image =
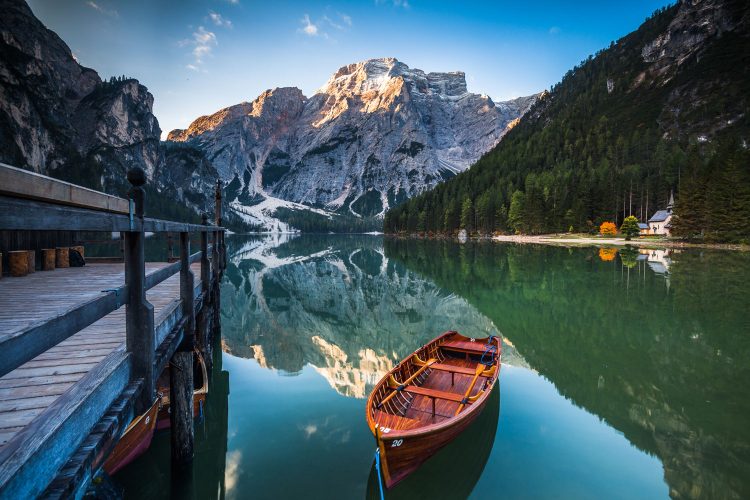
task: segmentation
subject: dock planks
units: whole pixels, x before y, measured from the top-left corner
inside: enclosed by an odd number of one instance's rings
[[[0,378],[0,449],[38,415],[55,401],[115,349],[124,349],[125,335],[125,306],[120,308]],[[67,311],[100,295],[101,291],[122,286],[124,282],[124,264],[91,264],[81,268],[58,269],[53,272],[39,272],[20,278],[3,278],[0,282],[0,338]],[[180,277],[179,272],[147,291],[147,299],[154,305],[154,315],[156,328],[180,302]],[[170,264],[164,263],[146,263],[147,276]],[[200,277],[200,262],[190,266],[195,276]],[[196,279],[196,289],[200,289],[200,280]]]

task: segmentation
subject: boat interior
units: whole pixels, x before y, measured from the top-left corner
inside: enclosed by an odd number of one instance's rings
[[[409,430],[436,424],[455,417],[476,402],[486,389],[490,388],[497,369],[498,346],[496,342],[475,341],[456,334],[440,341],[426,346],[403,363],[391,374],[386,382],[377,388],[373,397],[372,418],[382,430]]]

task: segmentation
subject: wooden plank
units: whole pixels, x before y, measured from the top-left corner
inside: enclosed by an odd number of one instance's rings
[[[78,374],[63,374],[65,375],[60,375],[32,377],[21,379],[17,378],[13,379],[0,379],[0,390],[18,387],[28,387],[46,385],[62,384],[79,380],[82,377]]]
[[[79,373],[87,372],[98,363],[80,363],[76,364],[70,364],[59,366],[32,368],[19,368],[4,376],[4,380],[10,380],[16,378],[21,378],[56,375]]]
[[[24,330],[0,336],[0,349],[3,353],[0,363],[0,376],[7,374],[24,363],[90,325],[113,311],[117,310],[128,297],[126,285],[111,291],[102,291],[102,295],[53,317],[44,319]]]
[[[44,408],[32,408],[28,409],[22,409],[4,412],[0,412],[0,429],[17,427],[21,426],[25,426],[40,414]]]
[[[0,193],[8,194],[13,196],[40,200],[110,212],[127,214],[129,210],[129,204],[128,200],[76,185],[46,176],[0,163]]]
[[[29,386],[22,386],[4,389],[0,389],[0,402],[9,400],[52,395],[60,395],[67,391],[76,382],[83,376],[79,373],[75,380],[67,383],[59,383],[43,385]]]
[[[63,396],[59,398],[12,438],[0,451],[0,498],[32,498],[41,494],[82,441],[128,384],[130,369],[130,355],[120,350],[114,352],[92,370]]]
[[[19,410],[37,408],[45,408],[55,401],[58,397],[54,396],[39,396],[37,397],[32,397],[21,399],[11,400],[0,406],[3,412],[17,411]],[[2,425],[6,422],[2,422],[0,417],[0,427],[9,427],[6,425]]]

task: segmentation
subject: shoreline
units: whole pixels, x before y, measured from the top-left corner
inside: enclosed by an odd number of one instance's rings
[[[623,238],[610,237],[602,238],[593,236],[577,237],[565,234],[551,234],[549,235],[496,235],[491,237],[491,241],[530,244],[540,244],[564,246],[626,246],[626,245],[661,248],[702,248],[741,251],[750,251],[750,246],[739,244],[705,243],[693,243],[680,241],[664,240],[635,239],[627,241]]]

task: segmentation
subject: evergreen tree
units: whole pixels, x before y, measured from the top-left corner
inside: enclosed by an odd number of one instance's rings
[[[474,230],[474,213],[473,204],[471,198],[466,197],[462,203],[461,216],[461,228],[466,230],[468,233],[472,233]]]
[[[523,192],[517,190],[512,194],[510,208],[508,212],[508,225],[510,229],[517,233],[523,232],[525,228],[524,222],[525,210],[524,212],[525,196]]]
[[[625,240],[631,240],[632,236],[637,236],[640,232],[638,225],[638,219],[632,215],[625,218],[620,228],[620,232],[625,235]]]

